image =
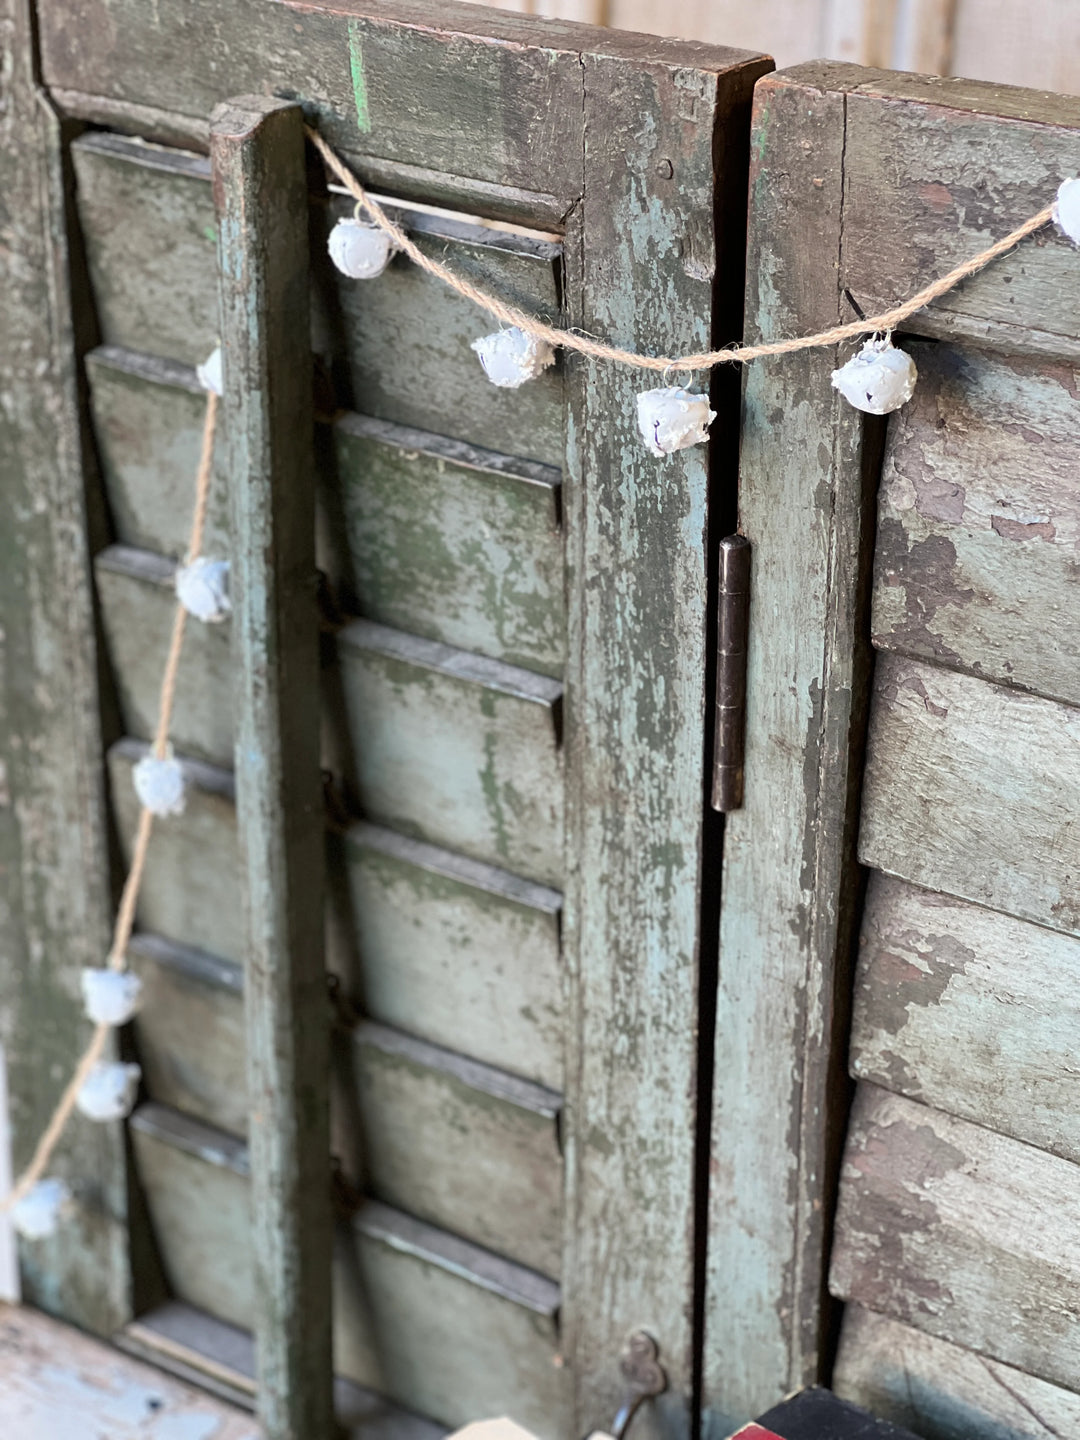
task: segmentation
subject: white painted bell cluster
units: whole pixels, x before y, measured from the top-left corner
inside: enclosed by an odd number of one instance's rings
[[[860,351],[831,374],[832,385],[855,408],[865,413],[879,416],[892,413],[912,398],[917,380],[917,368],[911,356],[893,346],[891,338],[873,337],[864,343]]]

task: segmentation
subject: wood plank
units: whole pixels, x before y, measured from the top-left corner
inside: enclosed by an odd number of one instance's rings
[[[876,669],[859,847],[862,861],[897,877],[1067,932],[1080,933],[1080,872],[1074,864],[1080,796],[1080,711],[1039,697],[1025,695],[975,678],[897,656],[882,655]]]
[[[333,426],[334,465],[324,489],[324,569],[339,582],[342,601],[351,611],[378,622],[555,676],[561,675],[565,656],[565,580],[559,518],[560,472],[419,430],[346,413]]]
[[[179,1301],[169,1301],[131,1322],[115,1341],[122,1350],[150,1361],[160,1370],[192,1380],[214,1393],[229,1392],[240,1407],[253,1408],[255,1389],[254,1341],[250,1333],[222,1322]],[[373,1392],[337,1376],[334,1387],[336,1420],[343,1433],[353,1440],[441,1440],[446,1428],[392,1405]]]
[[[867,658],[861,645],[863,584],[878,430],[841,402],[828,383],[837,354],[820,350],[748,367],[745,383],[739,487],[739,527],[753,545],[750,617],[744,808],[725,817],[705,1321],[704,1421],[709,1435],[721,1436],[818,1377],[830,1320],[823,1292],[825,1229],[847,1103],[842,1089],[844,1002],[855,913],[854,792],[859,769]],[[843,222],[844,93],[831,67],[819,67],[803,80],[799,70],[760,81],[755,94],[746,311],[749,340],[807,333],[837,323],[842,305],[836,271]]]
[[[847,1305],[833,1385],[837,1393],[898,1424],[915,1427],[924,1440],[968,1440],[976,1434],[983,1440],[1058,1440],[1080,1428],[1079,1395],[855,1305]]]
[[[376,1197],[554,1277],[560,1267],[562,1164],[557,1135],[561,1096],[552,1090],[386,1026],[365,1021],[352,1032],[338,1031],[332,1042],[332,1148],[350,1179]],[[136,1023],[136,1037],[149,1099],[241,1136],[248,1130],[240,967],[144,933],[130,947],[135,967],[144,980],[144,1004]],[[472,1034],[461,1032],[460,1044],[470,1046]]]
[[[402,257],[375,282],[361,283],[341,278],[326,253],[325,236],[334,219],[352,213],[354,202],[316,196],[313,209],[312,288],[313,346],[334,378],[340,404],[392,422],[441,432],[478,445],[558,465],[563,451],[562,378],[557,366],[519,391],[500,390],[487,382],[469,343],[497,326],[475,306]],[[103,342],[189,364],[204,360],[215,345],[220,326],[214,284],[215,219],[206,159],[195,154],[110,135],[89,135],[74,142],[80,216]],[[390,206],[424,251],[445,260],[463,275],[533,313],[559,320],[558,246],[401,206]]]
[[[354,621],[337,635],[340,671],[326,673],[327,703],[325,754],[360,811],[370,819],[548,885],[559,885],[563,870],[563,783],[560,741],[562,686],[555,680],[366,621]]]
[[[1074,1221],[1080,1199],[1080,1166],[867,1084],[858,1088],[846,1149],[830,1281],[833,1293],[1068,1389],[1080,1389],[1080,1236]]]
[[[871,878],[864,912],[851,1045],[852,1074],[1080,1163],[1080,1112],[1075,1056],[1080,1017],[1080,943],[1076,939],[875,874]]]
[[[60,1325],[35,1310],[0,1306],[0,1430],[24,1440],[47,1436],[57,1440],[97,1435],[117,1440],[259,1440],[251,1417],[199,1390],[94,1340],[76,1329]]]
[[[853,72],[850,81],[845,158],[845,241],[841,281],[868,315],[887,307],[993,242],[1053,199],[1060,181],[1080,168],[1080,100],[967,81]],[[1041,343],[1026,331],[1054,338],[1063,352],[1074,356],[1078,334],[1076,298],[1079,284],[1071,243],[1050,228],[916,316],[911,327],[919,334],[945,334],[1010,343],[1022,351]]]
[[[111,902],[88,536],[87,490],[78,405],[74,346],[85,315],[73,316],[60,127],[36,80],[35,9],[25,0],[1,0],[0,27],[4,35],[4,101],[0,109],[0,280],[3,296],[0,356],[0,577],[0,767],[0,1038],[7,1062],[15,1170],[27,1164],[89,1032],[78,998],[80,969],[101,964],[109,943]],[[78,1122],[69,1127],[52,1169],[69,1180],[78,1198],[72,1215],[55,1237],[21,1246],[23,1298],[90,1330],[107,1334],[130,1315],[133,1301],[129,1254],[127,1186],[122,1128]]]
[[[119,543],[179,560],[185,555],[190,529],[193,478],[198,467],[205,396],[192,366],[113,346],[98,346],[84,358],[90,390],[93,430],[114,537]],[[208,554],[222,556],[229,550],[228,499],[225,470],[225,443],[217,445],[204,547]]]
[[[945,344],[915,348],[920,375],[914,398],[891,420],[880,493],[873,609],[874,642],[878,647],[931,659],[1065,700],[1080,701],[1080,628],[1077,623],[1080,578],[1074,560],[1080,537],[1080,508],[1074,480],[1080,461],[1080,400],[1073,365],[988,354]]]
[[[320,754],[318,619],[316,601],[312,390],[296,380],[309,372],[308,231],[304,122],[300,105],[254,96],[224,103],[211,116],[211,154],[217,222],[225,413],[228,417],[232,537],[230,581],[238,832],[245,931],[244,1013],[249,1101],[258,1418],[268,1440],[332,1440],[331,1319],[325,1301],[332,1266],[329,1112],[323,921],[324,824]]]
[[[339,1227],[335,1273],[335,1362],[338,1373],[446,1424],[460,1424],[477,1415],[512,1414],[545,1440],[559,1440],[564,1373],[555,1361],[558,1288],[544,1277],[382,1204],[367,1202],[350,1223]],[[178,1297],[232,1324],[250,1329],[254,1300],[245,1149],[240,1143],[157,1106],[143,1105],[132,1119],[132,1135],[159,1242]]]
[[[563,973],[560,958],[561,894],[495,868],[363,822],[350,827],[342,841],[331,836],[329,946],[330,963],[370,1017],[556,1089],[563,1085]]]

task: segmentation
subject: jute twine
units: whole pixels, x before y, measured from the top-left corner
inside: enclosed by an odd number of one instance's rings
[[[101,1024],[94,1027],[91,1038],[41,1137],[30,1162],[9,1193],[0,1202],[0,1213],[5,1213],[25,1197],[44,1174],[73,1111],[81,1087],[104,1054],[112,1026]],[[131,861],[124,884],[107,961],[108,968],[122,973],[126,968],[126,953],[133,929],[136,907],[144,872],[154,818],[151,810],[141,807]],[[187,557],[188,564],[201,554],[209,494],[218,403],[218,395],[208,392],[199,465],[196,478],[196,496]],[[186,609],[177,602],[167,660],[161,686],[153,753],[158,759],[166,756],[176,693],[176,685],[187,617]]]
[[[388,215],[320,134],[311,127],[305,127],[308,136],[329,169],[355,199],[376,226],[388,234],[395,246],[418,266],[497,319],[557,347],[642,370],[667,372],[707,370],[722,364],[743,364],[762,358],[833,345],[865,335],[891,332],[920,310],[996,260],[1052,220],[1053,204],[1047,205],[997,242],[959,265],[904,302],[880,314],[839,325],[811,335],[671,357],[646,355],[609,345],[572,330],[555,327],[515,307],[470,282],[439,261],[425,254]]]

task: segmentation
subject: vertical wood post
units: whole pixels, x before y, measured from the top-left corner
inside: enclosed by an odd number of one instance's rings
[[[223,417],[229,444],[233,531],[232,577],[237,801],[247,926],[245,1001],[255,1268],[259,1416],[268,1440],[328,1440],[332,1425],[330,1286],[331,1234],[327,1064],[328,1028],[322,937],[323,830],[319,758],[319,672],[315,587],[311,369],[308,297],[307,192],[302,115],[298,105],[252,96],[220,105],[212,117],[211,152],[217,214],[225,388]]]

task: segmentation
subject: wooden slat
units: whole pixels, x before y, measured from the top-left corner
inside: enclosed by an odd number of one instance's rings
[[[333,1099],[331,1144],[347,1175],[371,1195],[553,1276],[560,1272],[562,1170],[557,1131],[561,1097],[557,1092],[386,1026],[364,1021],[351,1033],[337,1033],[332,1046]],[[240,1136],[247,1131],[241,970],[233,964],[143,933],[131,945],[132,962],[144,981],[144,1003],[136,1024],[138,1050],[150,1099]],[[471,1044],[470,1028],[461,1026],[460,1044]]]
[[[1075,703],[1080,701],[1080,577],[1074,559],[1080,539],[1080,503],[1074,481],[1080,464],[1080,401],[1073,365],[934,345],[913,347],[920,373],[915,396],[892,420],[881,484],[873,611],[875,645],[942,662]]]
[[[258,1416],[268,1440],[330,1440],[333,1427],[330,1318],[325,1302],[331,1259],[328,1074],[323,937],[324,824],[319,748],[318,619],[316,615],[312,396],[299,380],[309,372],[307,185],[302,111],[298,105],[256,96],[222,104],[212,116],[211,151],[219,242],[218,255],[233,537],[231,572],[237,808],[246,943],[244,1009],[249,1098]]]
[[[447,1424],[460,1424],[479,1415],[511,1414],[546,1440],[559,1440],[564,1374],[555,1362],[557,1287],[544,1277],[382,1204],[368,1202],[349,1225],[339,1227],[335,1273],[335,1362],[338,1373]],[[254,1305],[246,1155],[243,1145],[159,1106],[144,1105],[132,1119],[133,1140],[158,1239],[177,1296],[229,1323],[250,1329]]]
[[[859,846],[863,862],[929,889],[938,889],[1063,931],[1080,933],[1080,870],[1075,863],[1080,823],[1080,711],[1039,697],[1028,696],[967,676],[896,656],[880,656],[877,664]]]
[[[78,998],[80,968],[101,965],[109,943],[111,899],[105,810],[100,771],[101,735],[88,551],[87,477],[83,469],[75,368],[76,320],[72,313],[60,126],[36,83],[36,18],[29,0],[0,2],[5,76],[0,114],[0,391],[0,782],[0,1031],[7,1071],[15,1168],[27,1164],[89,1032]],[[108,1333],[130,1316],[133,1301],[128,1238],[128,1200],[121,1126],[71,1125],[52,1168],[69,1179],[77,1198],[73,1214],[53,1238],[21,1246],[23,1299],[97,1333]],[[138,1278],[152,1282],[150,1266]]]
[[[862,647],[861,578],[869,507],[863,472],[873,475],[877,431],[842,403],[828,384],[837,355],[822,349],[748,367],[743,411],[739,522],[752,547],[744,808],[725,817],[705,1330],[705,1401],[711,1433],[721,1435],[818,1377],[829,1319],[822,1301],[826,1213],[832,1185],[837,1132],[847,1114],[834,997],[843,993],[855,907],[853,782],[858,772],[866,665]],[[842,316],[837,274],[843,219],[844,95],[828,66],[759,81],[755,98],[747,299],[748,339],[767,339],[825,329]]]
[[[1076,1037],[1080,1030],[1080,940],[874,874],[866,898],[856,989],[850,1064],[855,1075],[1080,1163],[1080,1088],[1075,1067]]]
[[[1065,1387],[1080,1389],[1080,1236],[1075,1221],[1080,1199],[1080,1166],[864,1083],[857,1093],[845,1155],[830,1284],[837,1295]]]
[[[845,1307],[843,1330],[833,1381],[835,1391],[891,1421],[914,1428],[926,1440],[969,1440],[976,1435],[991,1440],[1057,1440],[1080,1431],[1080,1395],[1069,1391],[855,1305]]]

